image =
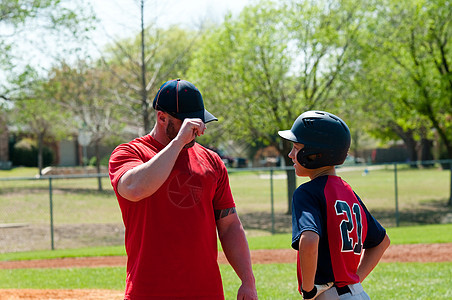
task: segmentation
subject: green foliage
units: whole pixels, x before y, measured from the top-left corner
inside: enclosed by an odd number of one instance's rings
[[[210,110],[219,117],[219,123],[208,128],[213,141],[232,140],[254,145],[259,144],[275,146],[282,154],[287,163],[291,144],[281,141],[277,134],[278,130],[290,128],[296,117],[304,111],[310,109],[335,111],[342,101],[337,85],[340,76],[346,76],[344,67],[349,59],[349,54],[356,31],[355,17],[360,18],[357,12],[360,6],[348,1],[261,1],[257,4],[246,7],[238,17],[227,16],[222,24],[207,31],[194,55],[189,74],[190,79],[198,84]]]
[[[451,107],[452,92],[451,71],[449,67],[451,63],[452,49],[450,42],[452,34],[452,7],[450,1],[432,1],[428,0],[406,1],[382,1],[375,1],[375,6],[369,8],[369,12],[360,32],[358,42],[360,46],[356,56],[357,71],[352,84],[356,93],[352,95],[357,105],[367,113],[368,118],[366,127],[376,136],[384,140],[393,139],[395,135],[404,140],[408,147],[416,147],[415,143],[423,139],[433,139],[437,135],[448,148],[448,156],[452,157],[452,141],[450,137],[452,132]]]

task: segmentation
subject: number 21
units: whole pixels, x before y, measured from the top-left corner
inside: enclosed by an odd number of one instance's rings
[[[357,254],[360,254],[362,250],[362,223],[360,207],[357,203],[353,204],[352,211],[353,209],[354,220],[352,217],[350,207],[345,201],[337,200],[335,204],[336,213],[337,215],[346,214],[347,219],[342,220],[340,225],[342,240],[342,251],[352,251]],[[349,233],[353,231],[356,223],[356,227],[358,240],[355,244],[352,238],[350,238]]]

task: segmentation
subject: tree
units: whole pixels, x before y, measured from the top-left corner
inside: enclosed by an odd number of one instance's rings
[[[85,129],[91,136],[91,142],[94,146],[95,150],[97,173],[101,173],[100,164],[101,159],[99,149],[102,142],[107,138],[120,132],[122,128],[122,124],[120,120],[122,116],[122,109],[117,100],[112,84],[112,75],[108,69],[103,65],[101,61],[97,64],[91,65],[84,61],[80,60],[75,67],[62,63],[59,67],[55,67],[49,75],[49,79],[47,83],[47,88],[51,93],[51,99],[55,105],[70,113],[72,117],[68,119],[70,127],[75,129],[71,134],[78,135],[80,130]],[[102,190],[101,178],[98,178],[98,189]]]
[[[375,105],[380,105],[389,98],[394,99],[391,113],[399,116],[398,125],[405,129],[415,130],[415,139],[425,142],[433,134],[431,128],[437,132],[447,151],[446,157],[452,158],[452,82],[451,64],[452,50],[451,44],[452,30],[452,3],[448,1],[417,0],[413,1],[396,1],[383,0],[378,1],[374,13],[370,15],[368,26],[368,36],[373,38],[365,40],[370,49],[366,51],[368,65],[360,71],[364,74],[378,68],[381,76],[373,82],[381,91],[376,95],[378,99]],[[386,63],[386,74],[381,74],[382,62]]]
[[[49,58],[58,53],[51,53],[51,49],[59,49],[62,51],[81,47],[76,43],[86,41],[88,34],[93,27],[94,18],[89,6],[85,5],[84,0],[67,1],[55,0],[17,0],[13,1],[0,1],[0,65],[4,67],[3,71],[17,69],[17,65],[22,66],[25,70],[28,64],[32,62],[36,65],[31,66],[36,69],[39,64],[33,56],[37,48]],[[50,40],[56,43],[55,47],[47,47]],[[28,52],[20,51],[20,47],[27,48]],[[39,35],[39,39],[34,38]]]
[[[63,135],[64,129],[62,126],[63,121],[67,116],[67,112],[58,109],[50,100],[48,96],[48,90],[46,90],[46,83],[44,79],[40,78],[36,71],[28,69],[26,79],[19,78],[18,81],[22,84],[26,83],[27,88],[20,91],[20,93],[15,95],[15,99],[21,99],[16,101],[12,110],[12,114],[14,123],[22,132],[31,137],[37,139],[38,145],[38,163],[39,175],[42,175],[43,163],[43,148],[45,140],[50,140],[57,139]]]
[[[387,142],[401,139],[405,144],[411,161],[417,161],[422,133],[422,129],[428,121],[423,117],[418,115],[406,105],[404,99],[410,98],[414,97],[411,86],[406,84],[407,80],[400,69],[390,58],[383,56],[378,52],[368,48],[369,35],[361,39],[363,43],[359,52],[354,56],[360,60],[353,66],[360,65],[350,80],[344,83],[344,90],[349,90],[348,95],[348,107],[354,109],[350,113],[363,129],[382,142]]]
[[[213,112],[219,111],[221,138],[232,139],[254,144],[258,141],[275,146],[284,157],[286,165],[292,165],[291,159],[286,156],[291,150],[291,143],[281,141],[277,134],[278,130],[290,128],[296,117],[305,110],[330,110],[335,108],[335,85],[348,58],[349,48],[359,25],[358,6],[346,1],[290,1],[282,3],[262,0],[257,6],[247,6],[236,20],[228,15],[222,25],[211,29],[199,46],[189,74],[200,87],[208,105]],[[291,210],[291,199],[296,184],[294,170],[288,170],[288,185],[289,213]]]
[[[33,87],[40,86],[43,72],[39,71],[39,79],[36,78],[38,69],[43,67],[35,56],[36,51],[44,53],[47,58],[55,58],[56,53],[51,53],[49,49],[67,50],[74,51],[85,40],[94,20],[93,16],[86,7],[81,7],[84,1],[38,0],[17,0],[13,1],[0,1],[0,66],[2,71],[0,75],[2,79],[0,86],[0,104],[9,102],[1,106],[2,110],[17,106],[13,110],[20,114],[28,115],[33,118],[42,116],[35,115],[31,112],[46,106],[37,104],[33,109],[33,102],[42,100],[36,90],[30,91],[30,84],[35,80]],[[33,130],[42,130],[38,137],[45,138],[41,135],[51,131],[50,129],[40,128],[33,128]],[[34,125],[45,126],[52,124],[44,124],[42,119]],[[48,47],[49,39],[56,43],[55,47]],[[7,122],[6,118],[1,118],[0,122]],[[19,101],[28,100],[27,104]],[[67,51],[62,55],[68,55]],[[2,140],[0,143],[8,142]],[[32,93],[23,93],[27,91]]]
[[[141,28],[139,34],[132,38],[113,42],[105,51],[104,59],[113,74],[118,85],[117,91],[124,99],[124,105],[128,110],[127,120],[129,125],[141,127],[141,134],[149,133],[152,119],[150,104],[153,99],[149,99],[149,95],[154,95],[162,83],[172,78],[185,77],[191,58],[192,47],[196,42],[196,32],[182,29],[176,26],[172,26],[166,29],[159,28],[154,24],[144,25],[144,1],[140,0],[141,18]]]

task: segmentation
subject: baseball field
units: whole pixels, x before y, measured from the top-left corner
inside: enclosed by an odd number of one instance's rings
[[[450,208],[443,206],[448,197],[450,175],[449,171],[404,169],[399,174],[399,204],[402,227],[395,227],[393,175],[390,168],[372,171],[364,177],[361,170],[346,171],[342,174],[357,190],[368,206],[387,227],[392,243],[382,261],[363,284],[372,299],[452,299],[452,225],[445,217],[451,213]],[[102,224],[120,221],[120,215],[111,191],[95,192],[97,182],[93,179],[61,180],[54,183],[55,219],[57,241],[55,250],[29,251],[0,251],[0,300],[15,299],[122,299],[125,277],[125,267],[126,259],[123,246],[93,246],[90,239],[85,246],[74,247],[65,241],[84,242],[87,237],[75,230],[76,235],[68,236],[69,232],[61,230],[67,227],[76,228],[86,225],[90,227],[89,235],[103,242],[96,234],[108,228]],[[274,181],[274,202],[276,234],[270,235],[270,221],[269,180],[264,174],[242,172],[230,176],[231,186],[247,233],[252,255],[253,267],[260,299],[301,299],[297,292],[295,252],[289,248],[290,240],[290,217],[285,214],[287,206],[282,172],[277,174]],[[25,182],[0,182],[0,204],[5,214],[0,214],[3,223],[21,223],[25,217],[29,222],[27,226],[13,230],[25,229],[37,236],[6,236],[7,228],[0,228],[0,239],[2,244],[12,240],[30,244],[32,239],[40,242],[48,250],[48,239],[29,229],[49,219],[45,212],[48,207],[46,182]],[[219,261],[223,279],[226,299],[234,299],[240,282],[220,251]],[[104,189],[109,188],[109,182],[104,180]]]
[[[121,299],[124,287],[126,258],[123,247],[102,247],[65,250],[11,253],[0,255],[0,299]],[[452,299],[452,271],[452,223],[443,225],[431,225],[397,228],[390,228],[388,232],[392,239],[392,244],[382,261],[363,284],[372,299]],[[249,237],[249,242],[252,254],[253,265],[260,299],[301,299],[296,291],[295,252],[287,247],[291,234],[278,234],[270,236]],[[239,282],[232,269],[227,263],[220,249],[219,261],[223,279],[226,299],[234,299]]]

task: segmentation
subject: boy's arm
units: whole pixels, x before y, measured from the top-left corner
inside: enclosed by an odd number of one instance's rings
[[[300,263],[302,278],[302,289],[305,291],[311,291],[314,287],[314,283],[317,266],[318,255],[319,235],[312,231],[304,231],[301,235],[299,243],[299,251]]]
[[[361,282],[366,278],[379,262],[382,256],[390,244],[390,240],[387,234],[386,234],[382,242],[375,247],[366,249],[365,248],[363,256],[357,270],[357,274],[359,277]]]

